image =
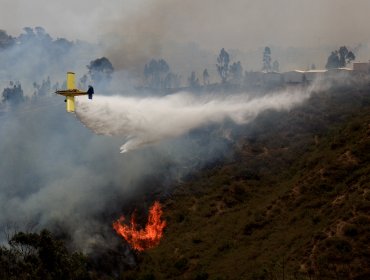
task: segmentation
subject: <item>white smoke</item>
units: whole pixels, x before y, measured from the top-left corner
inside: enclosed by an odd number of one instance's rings
[[[196,128],[213,123],[221,123],[228,118],[238,124],[244,124],[250,122],[260,113],[266,110],[287,110],[301,103],[311,95],[309,90],[292,90],[256,97],[245,94],[235,95],[198,95],[187,92],[181,92],[176,94],[160,97],[144,97],[96,96],[92,102],[85,99],[78,99],[76,114],[80,121],[97,134],[123,136],[126,142],[121,147],[122,153],[183,135]]]

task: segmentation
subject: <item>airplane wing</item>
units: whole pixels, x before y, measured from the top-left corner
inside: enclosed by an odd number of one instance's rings
[[[67,112],[74,112],[75,110],[75,96],[88,95],[89,95],[89,99],[92,99],[92,94],[80,90],[76,88],[75,83],[75,73],[71,72],[67,72],[67,80],[66,78],[67,89],[63,90],[59,90],[54,93],[67,97],[66,98],[66,108]]]

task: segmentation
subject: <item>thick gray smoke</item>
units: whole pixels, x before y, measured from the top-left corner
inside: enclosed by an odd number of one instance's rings
[[[126,14],[118,20],[113,20],[107,24],[99,25],[100,29],[112,33],[111,40],[107,37],[103,42],[108,57],[114,60],[117,69],[128,69],[142,72],[137,66],[148,62],[150,58],[165,57],[172,65],[181,59],[183,63],[176,71],[184,75],[189,75],[191,71],[203,71],[201,67],[188,69],[187,64],[190,59],[194,68],[200,59],[205,67],[211,68],[214,63],[216,55],[222,47],[228,50],[239,50],[243,52],[232,60],[240,60],[246,70],[260,70],[263,49],[266,45],[272,47],[273,57],[280,62],[281,68],[287,71],[293,68],[304,69],[314,63],[319,68],[324,68],[327,56],[333,48],[343,45],[353,48],[362,42],[366,47],[370,41],[367,29],[369,22],[366,12],[370,7],[370,2],[365,0],[359,0],[354,4],[348,1],[340,0],[335,1],[335,10],[333,0],[315,0],[307,2],[301,1],[279,0],[274,1],[268,0],[234,0],[225,2],[220,0],[185,1],[177,0],[136,0],[137,5],[141,7],[132,13],[125,13],[126,7],[121,11]],[[211,51],[207,55],[213,55],[212,60],[207,60],[194,51],[192,56],[183,56],[184,51],[190,53],[192,48],[189,42],[195,42],[204,51]],[[352,20],[352,24],[348,24],[343,15]],[[364,53],[361,59],[368,60],[368,54]],[[179,52],[179,48],[185,49]]]
[[[65,111],[65,104],[62,97],[51,96],[52,86],[58,82],[61,89],[67,71],[76,71],[78,80],[87,72],[86,66],[93,59],[107,55],[116,69],[141,73],[148,59],[162,57],[168,60],[174,72],[186,75],[207,67],[213,79],[219,81],[215,65],[217,52],[223,47],[248,51],[248,60],[241,57],[245,70],[260,70],[263,46],[273,44],[287,48],[285,64],[306,66],[316,62],[318,55],[323,65],[332,47],[319,54],[314,47],[334,44],[338,47],[343,44],[369,41],[367,27],[369,2],[359,0],[360,4],[339,0],[333,18],[333,0],[302,3],[284,0],[272,6],[271,1],[238,0],[227,2],[219,0],[190,1],[170,0],[156,0],[106,1],[103,8],[101,1],[70,1],[45,5],[45,1],[37,0],[30,5],[28,0],[17,1],[7,1],[6,9],[1,9],[3,24],[45,25],[48,30],[57,30],[60,34],[80,38],[85,34],[93,36],[111,32],[97,45],[52,38],[43,28],[27,29],[10,44],[4,44],[4,31],[0,41],[0,86],[8,86],[10,81],[20,81],[26,98],[15,107],[0,103],[0,232],[10,225],[15,230],[27,230],[31,223],[34,231],[42,228],[59,229],[69,234],[77,248],[88,250],[95,244],[109,240],[103,235],[112,235],[111,222],[128,200],[144,189],[168,185],[228,152],[229,139],[220,137],[225,135],[224,124],[230,121],[239,124],[251,122],[262,112],[268,110],[288,110],[308,98],[311,91],[278,92],[260,97],[246,95],[199,95],[183,92],[169,96],[144,98],[95,96],[93,102],[80,97],[77,106],[77,116],[92,132]],[[132,90],[119,78],[113,77],[111,89],[104,88],[104,93],[119,87],[118,95]],[[300,55],[290,46],[314,48],[310,57]],[[360,32],[352,32],[352,26],[342,19],[345,13],[361,28]],[[49,77],[52,83],[40,94],[41,83]],[[123,152],[136,150],[125,154],[117,153],[120,145]],[[276,57],[284,66],[284,57]],[[187,43],[196,41],[199,47]],[[275,13],[278,7],[282,13]]]
[[[109,135],[113,137],[95,135],[78,122],[72,115],[66,113],[63,98],[53,97],[37,98],[31,102],[25,103],[0,117],[0,152],[2,159],[0,163],[0,224],[3,229],[9,224],[16,224],[18,230],[25,230],[30,223],[35,224],[34,230],[46,227],[51,229],[60,228],[69,233],[76,247],[89,251],[95,244],[105,244],[112,239],[111,220],[129,198],[148,188],[169,184],[210,162],[227,151],[228,140],[220,140],[221,132],[214,133],[218,127],[223,129],[221,124],[229,119],[237,123],[245,123],[251,121],[262,111],[271,109],[286,110],[304,101],[309,95],[309,91],[293,91],[276,93],[257,98],[251,98],[246,95],[200,96],[185,92],[163,97],[134,98],[130,97],[107,97],[97,95],[92,102],[85,97],[78,97],[77,115],[82,121],[97,133]],[[202,134],[193,135],[188,133],[197,128],[209,127],[213,127]],[[137,150],[123,155],[117,151],[122,142],[123,135],[127,141],[122,147],[122,151]],[[137,149],[149,144],[155,144],[145,149]]]
[[[124,137],[126,141],[121,147],[121,152],[125,152],[162,141],[183,135],[193,129],[212,123],[222,123],[226,119],[230,119],[238,124],[244,124],[251,121],[260,113],[268,109],[281,110],[286,110],[302,102],[309,97],[309,91],[296,90],[280,92],[253,98],[246,94],[238,95],[197,95],[186,92],[182,92],[164,97],[152,97],[140,98],[115,96],[111,97],[97,96],[93,103],[82,99],[78,102],[77,117],[88,127],[97,134],[110,135],[118,135]]]
[[[38,230],[45,227],[54,230],[59,228],[70,235],[74,245],[80,249],[88,250],[101,239],[103,244],[113,238],[103,239],[104,234],[112,235],[111,222],[130,197],[134,196],[143,191],[171,182],[182,172],[175,167],[183,167],[185,162],[194,156],[187,151],[193,148],[200,150],[189,142],[172,143],[172,149],[177,154],[170,156],[163,147],[122,155],[116,152],[121,140],[113,137],[96,136],[80,124],[72,115],[65,112],[65,104],[62,97],[43,97],[31,103],[20,104],[18,108],[0,117],[0,152],[1,156],[0,167],[0,231],[5,230],[9,224],[13,230]],[[30,223],[36,227],[29,228]],[[210,159],[205,157],[205,161]]]
[[[53,38],[41,27],[30,28],[25,26],[23,33],[16,37],[9,35],[4,31],[0,30],[0,37],[5,37],[9,36],[8,40],[0,39],[0,84],[1,88],[9,85],[9,81],[19,81],[24,91],[24,95],[30,97],[37,91],[43,80],[51,80],[51,86],[57,86],[61,88],[65,80],[65,73],[68,71],[74,71],[79,74],[77,81],[89,70],[85,67],[91,61],[99,56],[99,52],[97,46],[79,41],[73,42],[63,38]],[[49,87],[48,91],[43,94],[50,94],[53,90]],[[2,101],[2,96],[0,96],[0,101]]]
[[[91,103],[86,97],[78,98],[77,115],[93,132],[114,136],[110,137],[97,135],[79,123],[73,115],[65,112],[64,98],[53,94],[50,87],[41,93],[32,94],[36,91],[33,82],[39,83],[50,75],[52,85],[57,79],[61,88],[67,70],[76,70],[79,79],[85,72],[87,63],[97,57],[98,49],[80,42],[74,43],[62,39],[54,40],[42,29],[26,30],[11,47],[0,50],[0,61],[3,66],[1,74],[2,81],[8,85],[9,80],[20,80],[26,99],[13,107],[7,100],[0,112],[0,230],[16,225],[15,230],[27,230],[30,223],[35,226],[30,230],[38,230],[42,228],[58,229],[70,235],[74,245],[80,249],[90,250],[94,244],[108,242],[112,234],[111,222],[129,199],[150,188],[169,186],[175,181],[230,151],[228,139],[224,138],[223,123],[231,120],[238,124],[250,122],[262,111],[271,109],[286,110],[302,102],[309,96],[309,92],[280,92],[255,99],[247,95],[197,95],[184,92],[164,97],[135,98],[131,97],[107,97],[96,95]],[[113,85],[123,91],[129,91],[127,84],[113,77]],[[138,150],[121,155],[117,148],[122,145],[122,137],[126,140],[121,151]],[[194,132],[198,128],[200,133]]]
[[[139,189],[148,178],[163,171],[161,165],[154,166],[153,161],[159,158],[154,150],[123,157],[115,152],[118,144],[118,139],[94,136],[69,114],[65,112],[64,98],[53,93],[53,86],[58,80],[61,89],[65,80],[65,73],[72,70],[77,72],[77,82],[87,71],[86,65],[97,57],[97,47],[83,42],[71,42],[64,39],[54,39],[41,28],[26,28],[22,34],[5,46],[2,40],[0,46],[0,86],[14,88],[10,81],[20,81],[24,95],[15,102],[11,94],[6,98],[0,95],[0,131],[0,231],[31,230],[37,231],[45,227],[52,230],[59,229],[70,235],[73,242],[79,249],[89,249],[91,243],[99,241],[106,228],[109,232],[111,222],[110,218],[102,219],[103,214],[108,216],[122,206],[135,189]],[[51,83],[43,83],[49,76]],[[0,234],[0,241],[4,242],[4,236]]]

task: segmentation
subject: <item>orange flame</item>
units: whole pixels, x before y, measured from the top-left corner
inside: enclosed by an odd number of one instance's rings
[[[121,216],[118,220],[113,223],[113,227],[117,233],[123,237],[132,247],[134,249],[138,251],[143,251],[146,249],[154,247],[158,245],[162,236],[163,236],[163,231],[166,225],[165,221],[161,219],[163,212],[160,203],[156,201],[150,209],[149,212],[148,221],[144,229],[138,229],[136,223],[134,213],[131,217],[130,225],[125,225],[121,223],[125,220],[125,216]]]

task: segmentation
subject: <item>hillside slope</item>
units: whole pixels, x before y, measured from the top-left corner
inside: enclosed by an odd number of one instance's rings
[[[137,256],[139,266],[123,274],[123,279],[370,279],[370,184],[370,89],[351,89],[347,88],[315,93],[307,103],[287,113],[267,112],[259,117],[256,121],[235,131],[236,150],[232,160],[224,164],[201,171],[186,182],[178,186],[173,196],[163,201],[165,217],[168,225],[160,245]]]

